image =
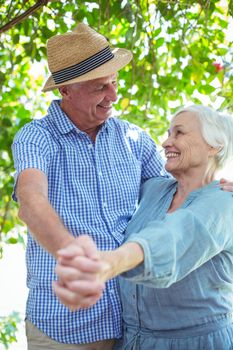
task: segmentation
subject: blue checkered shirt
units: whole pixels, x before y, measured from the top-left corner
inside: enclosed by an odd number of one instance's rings
[[[102,250],[113,250],[123,243],[125,229],[137,205],[141,184],[147,179],[154,176],[166,176],[161,158],[154,143],[145,131],[127,122],[115,118],[111,118],[105,122],[100,130],[94,143],[85,132],[80,131],[60,108],[60,101],[53,101],[48,110],[48,115],[39,120],[35,120],[23,127],[16,136],[12,147],[16,171],[16,178],[21,171],[28,168],[36,168],[45,173],[48,179],[48,191],[49,201],[73,236],[87,233],[94,239],[98,247]],[[56,260],[35,241],[29,232],[26,252],[28,296],[26,311],[26,318],[51,338],[59,342],[74,344],[87,343],[106,339],[117,338],[121,337],[121,306],[118,291],[117,279],[108,280],[102,299],[92,308],[72,312],[58,301],[52,290],[52,281],[56,279],[54,271]]]

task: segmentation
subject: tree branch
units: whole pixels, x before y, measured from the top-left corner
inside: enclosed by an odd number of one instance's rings
[[[34,5],[31,7],[26,11],[9,22],[2,27],[0,29],[0,34],[7,31],[16,24],[19,23],[27,17],[36,11],[41,7],[47,5],[48,2],[54,0],[38,0],[35,5]]]

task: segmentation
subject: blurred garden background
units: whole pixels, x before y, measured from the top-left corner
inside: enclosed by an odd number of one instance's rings
[[[18,129],[34,118],[40,118],[45,114],[49,101],[55,96],[52,92],[44,94],[41,90],[48,73],[46,58],[46,42],[51,36],[72,30],[78,22],[85,22],[108,38],[111,45],[130,49],[133,53],[133,61],[119,75],[119,99],[115,106],[115,114],[120,118],[126,119],[142,127],[160,144],[166,132],[169,119],[179,106],[195,103],[209,105],[225,113],[233,114],[233,0],[201,0],[197,1],[149,0],[99,0],[93,1],[37,0],[0,0],[0,170],[0,350],[7,349],[14,350],[26,348],[22,335],[23,329],[24,305],[26,296],[24,256],[24,248],[26,240],[26,230],[17,217],[17,206],[11,199],[14,172],[11,148],[13,138]],[[233,179],[233,165],[229,165],[222,174],[229,179]],[[16,344],[16,338],[21,340]]]

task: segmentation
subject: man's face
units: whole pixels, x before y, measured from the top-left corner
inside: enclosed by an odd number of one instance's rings
[[[80,127],[93,127],[97,126],[101,124],[111,116],[112,112],[112,103],[117,100],[117,73],[112,75],[84,82],[72,84],[62,88],[61,91],[63,98],[64,110],[69,116],[74,123]]]

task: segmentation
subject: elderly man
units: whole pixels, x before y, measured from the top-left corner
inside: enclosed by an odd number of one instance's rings
[[[80,234],[89,234],[101,250],[116,249],[123,242],[125,228],[136,208],[141,184],[150,177],[167,176],[163,168],[163,163],[154,143],[146,133],[134,125],[112,117],[112,104],[117,100],[117,72],[131,61],[132,55],[128,50],[110,48],[107,39],[84,24],[79,24],[74,31],[53,37],[48,42],[48,62],[51,75],[44,87],[44,91],[59,89],[62,99],[52,101],[46,116],[39,120],[35,120],[23,127],[16,136],[13,145],[13,150],[16,172],[16,182],[14,197],[19,203],[19,216],[28,225],[28,239],[26,255],[27,269],[27,283],[29,290],[26,313],[26,331],[29,350],[47,349],[65,350],[84,349],[112,349],[115,339],[121,337],[121,310],[116,279],[109,281],[100,301],[90,309],[83,309],[73,312],[59,302],[52,290],[52,281],[56,279],[55,268],[58,250],[66,247],[76,240]]]

